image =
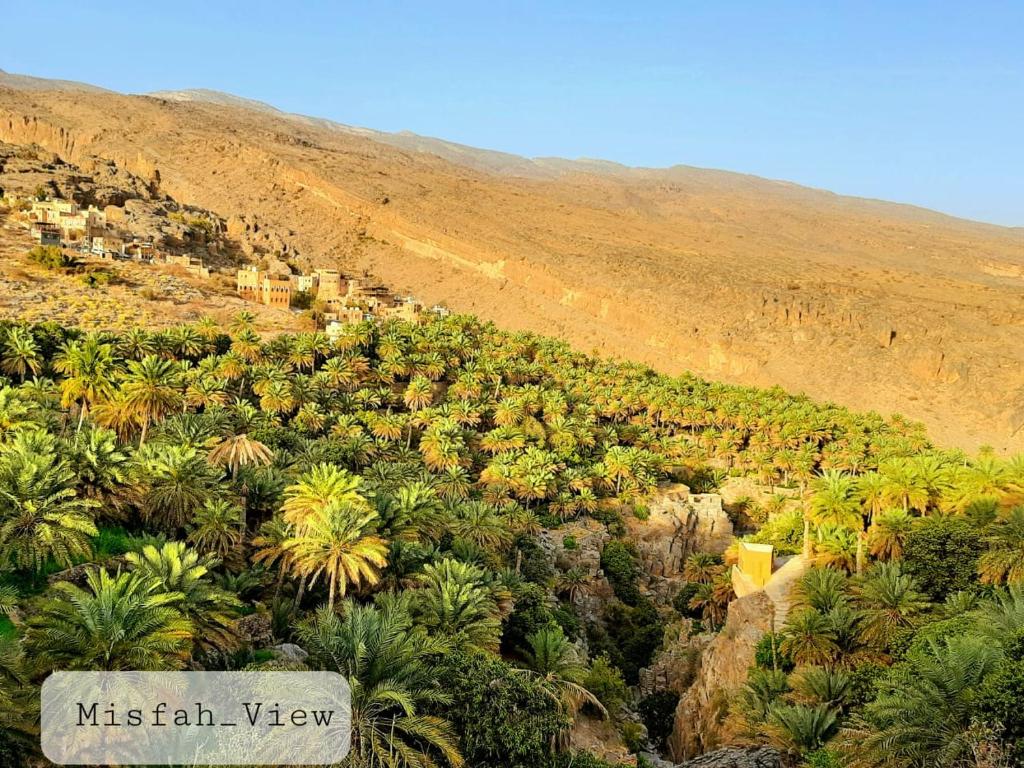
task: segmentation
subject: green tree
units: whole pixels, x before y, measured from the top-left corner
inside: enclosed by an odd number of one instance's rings
[[[184,668],[191,648],[193,627],[180,611],[183,594],[164,591],[157,581],[135,573],[109,574],[104,568],[88,572],[84,589],[65,582],[58,582],[40,607],[39,612],[30,617],[26,641],[27,650],[45,667],[72,670],[171,670]]]
[[[440,683],[434,663],[447,648],[442,641],[431,639],[421,627],[414,626],[405,600],[390,600],[379,606],[364,606],[347,600],[341,611],[343,617],[325,607],[297,626],[296,634],[317,667],[338,672],[346,677],[351,689],[351,760],[355,766],[393,766],[397,768],[416,768],[437,764],[441,759],[454,768],[464,765],[454,730],[446,720],[427,712],[450,705],[453,697]]]
[[[217,561],[209,557],[201,557],[199,553],[182,542],[168,542],[159,547],[148,545],[139,551],[127,553],[126,558],[133,571],[158,585],[156,591],[182,597],[175,607],[191,622],[197,647],[204,651],[227,651],[237,647],[235,620],[242,605],[237,598],[215,586],[211,578],[211,571]]]

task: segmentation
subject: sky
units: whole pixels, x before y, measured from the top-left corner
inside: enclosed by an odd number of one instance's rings
[[[51,0],[45,3],[10,2],[0,14],[8,30],[33,30],[32,34],[3,34],[0,68],[11,72],[82,81],[125,92],[205,87],[268,102],[282,109],[383,130],[403,130],[527,156],[592,157],[643,166],[689,165],[739,171],[861,196],[911,203],[973,219],[1024,227],[1024,1],[960,0],[713,2],[656,1],[470,2],[273,2],[224,0],[116,3]]]

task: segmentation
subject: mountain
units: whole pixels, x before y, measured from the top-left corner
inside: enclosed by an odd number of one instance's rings
[[[1024,231],[967,221],[911,206],[851,197],[742,174],[681,166],[664,169],[629,168],[599,161],[524,158],[403,133],[389,134],[276,111],[270,106],[199,90],[140,96],[73,89],[60,83],[51,90],[20,86],[7,79],[0,86],[0,142],[39,145],[71,161],[101,158],[154,183],[169,196],[216,212],[236,234],[259,232],[297,262],[369,271],[398,289],[490,319],[510,329],[531,329],[565,337],[583,349],[635,359],[668,372],[688,371],[730,382],[783,387],[847,405],[921,419],[941,443],[973,448],[987,443],[1001,449],[1024,448]]]
[[[47,90],[57,90],[73,92],[102,93],[109,93],[111,92],[98,86],[72,81],[40,78],[26,75],[8,73],[0,68],[0,87],[6,87],[15,89],[32,91]]]

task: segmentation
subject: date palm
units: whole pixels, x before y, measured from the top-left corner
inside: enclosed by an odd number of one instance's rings
[[[26,397],[21,390],[5,386],[0,386],[0,441],[4,440],[14,433],[23,429],[34,428],[42,426],[36,419],[39,412],[37,404]]]
[[[192,521],[195,512],[219,493],[219,475],[210,465],[203,454],[194,448],[175,445],[153,445],[146,447],[137,454],[133,474],[135,478],[133,492],[143,520],[153,522],[168,531],[180,529]]]
[[[111,344],[102,342],[96,334],[90,334],[83,339],[68,342],[55,360],[54,368],[65,376],[61,383],[61,406],[68,407],[74,403],[78,403],[79,411],[77,430],[81,430],[83,421],[90,407],[111,397],[115,388],[115,380],[121,369]]]
[[[690,555],[684,562],[683,575],[687,581],[700,584],[709,584],[720,574],[724,571],[724,566],[720,557],[707,552],[699,552]]]
[[[826,617],[812,609],[804,609],[790,616],[783,631],[783,639],[779,649],[785,654],[793,658],[798,664],[827,665],[834,659],[838,650],[835,631]]]
[[[100,516],[110,519],[123,519],[129,473],[129,457],[117,443],[116,436],[111,430],[95,427],[90,427],[74,435],[67,443],[67,458],[76,479],[80,496],[99,502]]]
[[[141,428],[139,444],[144,444],[149,427],[180,407],[182,403],[181,382],[181,368],[175,361],[163,359],[154,355],[149,355],[138,361],[128,361],[128,372],[124,375],[121,385],[124,406]]]
[[[800,704],[788,704],[778,703],[771,708],[767,720],[767,730],[773,744],[793,758],[798,758],[808,753],[819,749],[834,735],[838,728],[838,710],[826,704],[811,706]]]
[[[976,765],[972,732],[976,727],[977,710],[974,693],[999,661],[999,649],[979,637],[953,637],[941,643],[934,643],[926,653],[913,655],[903,674],[882,677],[879,682],[880,692],[842,732],[841,743],[853,766],[891,765],[896,766],[947,766]]]
[[[437,563],[427,564],[417,579],[418,589],[414,592],[413,601],[417,622],[428,629],[431,634],[444,638],[456,647],[497,651],[501,632],[501,612],[482,569],[473,565],[446,558]]]
[[[239,565],[244,539],[244,514],[240,507],[222,499],[211,499],[196,511],[192,521],[188,528],[187,541],[201,552],[214,554],[219,560],[231,566]]]
[[[75,487],[73,470],[67,461],[59,457],[54,439],[45,433],[18,433],[12,445],[0,449],[0,562],[24,569],[40,570],[50,558],[65,566],[70,566],[76,558],[91,555],[91,537],[97,535],[93,512],[98,502],[79,497]]]
[[[39,347],[29,330],[18,326],[12,326],[4,332],[0,330],[3,340],[0,344],[0,370],[10,375],[19,377],[19,381],[24,382],[29,374],[36,375],[42,370],[43,360]]]
[[[372,586],[380,580],[380,571],[387,563],[388,546],[384,539],[376,535],[378,516],[363,503],[352,503],[341,500],[332,500],[324,506],[319,507],[304,517],[284,546],[289,552],[291,569],[313,584],[322,576],[328,581],[328,607],[333,610],[336,595],[344,597],[350,587]]]
[[[916,581],[912,576],[902,573],[899,563],[879,563],[874,566],[858,589],[857,601],[864,615],[862,635],[865,641],[881,650],[887,650],[900,632],[909,630],[916,626],[921,613],[928,605],[926,597],[918,590]]]
[[[901,560],[904,548],[913,526],[913,517],[901,509],[887,510],[876,518],[876,525],[869,538],[870,551],[873,556],[883,561]]]
[[[181,593],[164,591],[156,581],[137,573],[110,574],[103,568],[87,573],[84,589],[65,582],[57,582],[36,613],[30,617],[25,641],[27,649],[45,668],[70,670],[143,671],[175,670],[185,667],[192,644],[194,627],[179,610],[184,598]]]
[[[299,624],[296,631],[299,642],[309,651],[311,662],[318,668],[336,671],[345,677],[351,687],[351,761],[354,768],[424,768],[446,764],[452,768],[461,768],[464,761],[458,750],[458,738],[448,723],[440,717],[424,714],[425,710],[442,708],[452,701],[437,678],[434,661],[448,649],[443,641],[428,636],[423,628],[413,624],[406,600],[392,599],[375,606],[346,601],[340,615],[326,608]]]
[[[575,649],[565,637],[562,628],[556,625],[548,625],[527,637],[528,648],[523,651],[527,673],[539,680],[543,689],[570,717],[574,717],[584,704],[591,705],[607,716],[607,712],[596,696],[583,685],[587,670],[586,666],[581,662]]]
[[[989,527],[984,539],[988,549],[979,558],[978,569],[982,583],[993,584],[1009,583],[1014,584],[1024,583],[1024,506],[1018,506],[996,519]]]
[[[155,594],[181,595],[175,607],[191,622],[196,646],[203,651],[228,651],[238,646],[235,622],[241,603],[237,598],[214,585],[211,570],[217,562],[213,557],[201,557],[199,553],[182,542],[168,542],[159,547],[149,544],[140,551],[127,553],[126,559],[133,572],[156,584]]]
[[[514,532],[507,517],[500,514],[494,506],[483,501],[471,501],[455,505],[452,510],[448,528],[454,536],[489,551],[499,552],[509,547]]]
[[[237,476],[241,468],[246,467],[269,466],[273,461],[273,452],[265,445],[244,432],[224,438],[213,447],[207,456],[208,461],[212,464],[227,468],[233,477]]]

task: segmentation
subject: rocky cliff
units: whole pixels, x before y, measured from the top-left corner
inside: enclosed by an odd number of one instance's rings
[[[754,662],[756,644],[770,628],[774,607],[766,593],[758,592],[731,602],[726,622],[722,629],[710,642],[700,656],[699,667],[694,681],[681,696],[676,712],[674,729],[669,741],[672,758],[681,761],[701,755],[729,742],[730,735],[723,721],[726,713],[730,696],[746,681],[748,669]]]

